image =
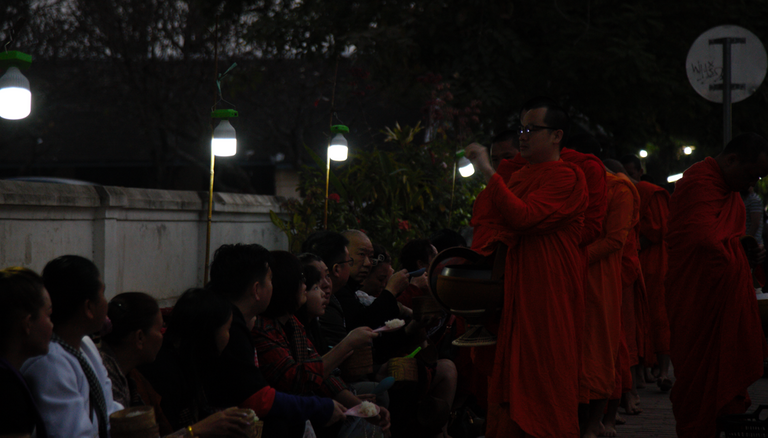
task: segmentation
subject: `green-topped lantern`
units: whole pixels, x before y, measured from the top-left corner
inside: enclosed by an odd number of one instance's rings
[[[336,134],[332,139],[328,148],[328,157],[334,161],[345,161],[348,156],[348,144],[346,139],[343,135],[343,133],[349,133],[349,128],[344,125],[333,125],[331,128],[331,133]]]
[[[6,72],[0,79],[0,117],[11,120],[18,120],[27,117],[31,111],[31,94],[29,81],[19,70],[28,69],[32,61],[31,55],[16,51],[10,51],[8,52],[0,53],[0,68],[5,68]]]
[[[237,146],[236,132],[233,126],[230,124],[229,119],[238,117],[238,111],[230,109],[221,109],[212,112],[211,117],[215,119],[222,119],[214,130],[211,143],[212,153],[216,156],[232,156],[236,154]]]

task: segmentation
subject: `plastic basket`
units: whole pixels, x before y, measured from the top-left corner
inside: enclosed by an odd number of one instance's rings
[[[768,409],[768,405],[759,405],[754,412],[742,414],[726,415],[718,419],[718,427],[723,437],[730,438],[768,438],[768,418],[764,419],[760,419],[760,414],[764,409]]]

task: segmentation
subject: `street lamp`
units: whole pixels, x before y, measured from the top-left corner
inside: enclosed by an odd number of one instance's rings
[[[342,133],[349,133],[349,128],[344,125],[333,125],[330,127],[331,133],[336,135],[329,141],[329,145],[327,149],[326,184],[325,193],[324,220],[324,229],[327,230],[328,208],[329,182],[330,174],[330,164],[331,160],[336,161],[345,161],[348,157],[348,142]]]
[[[685,146],[683,149],[683,153],[686,155],[691,155],[692,153],[694,148],[691,146]]]
[[[5,67],[7,72],[0,78],[0,117],[10,120],[18,120],[27,117],[31,111],[31,94],[29,80],[21,73],[20,69],[27,69],[31,64],[31,56],[17,51],[0,53],[0,68]]]
[[[465,157],[465,150],[461,150],[456,152],[456,157],[458,160],[457,165],[459,172],[462,177],[471,177],[474,173],[474,168],[472,164],[469,159]]]
[[[645,150],[643,149],[639,151],[639,156],[642,158],[646,158],[648,156],[648,152]]]

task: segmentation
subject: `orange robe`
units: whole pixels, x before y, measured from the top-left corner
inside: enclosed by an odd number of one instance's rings
[[[576,310],[583,301],[583,253],[579,246],[584,214],[588,201],[588,192],[583,172],[574,164],[557,161],[529,165],[511,175],[506,185],[500,175],[493,175],[486,189],[493,201],[492,213],[504,227],[496,231],[489,244],[500,241],[508,246],[505,276],[505,300],[500,323],[493,373],[489,382],[489,407],[487,437],[519,437],[522,432],[537,437],[577,438],[579,434],[577,411],[578,397],[578,371],[574,364],[579,364]]]
[[[640,196],[633,183],[631,187],[635,206],[632,221],[632,225],[623,249],[622,268],[622,331],[629,353],[629,366],[634,366],[638,364],[640,358],[644,356],[644,347],[646,335],[647,301],[645,287],[638,253],[639,249],[639,244],[637,227],[639,222],[640,206]],[[618,177],[631,182],[624,174],[617,174]]]
[[[588,279],[585,290],[585,319],[582,364],[584,370],[580,383],[580,397],[582,401],[611,398],[617,382],[616,363],[621,336],[621,319],[622,279],[621,275],[623,248],[632,226],[635,206],[631,182],[607,172],[608,206],[600,237],[588,247]]]
[[[670,395],[678,437],[716,437],[716,419],[718,415],[744,412],[749,405],[747,388],[763,375],[763,361],[767,352],[748,260],[738,239],[745,234],[745,207],[738,192],[732,192],[726,184],[719,166],[713,158],[706,159],[690,167],[678,182],[671,198],[667,240],[669,257],[669,267],[665,284],[667,309],[671,331],[670,354],[676,379]]]
[[[641,237],[647,239],[646,247],[640,249],[639,256],[647,293],[648,313],[648,326],[645,353],[645,366],[654,365],[656,353],[669,354],[669,324],[666,310],[664,288],[664,281],[667,270],[667,254],[665,238],[667,231],[668,207],[670,195],[665,189],[645,181],[641,181],[636,184],[641,200],[640,221],[638,225],[638,230]]]

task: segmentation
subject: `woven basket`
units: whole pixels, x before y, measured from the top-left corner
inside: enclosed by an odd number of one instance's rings
[[[415,358],[397,357],[399,358],[393,358],[388,361],[388,374],[396,380],[394,381],[407,381],[418,382],[418,375],[417,362]]]
[[[140,406],[136,407],[131,407],[114,413],[110,415],[110,434],[112,438],[157,438],[159,435],[158,425],[156,423],[154,408],[150,406]]]
[[[342,373],[342,378],[348,379],[369,374],[373,372],[373,359],[372,348],[370,344],[355,349],[353,353],[339,366]]]

